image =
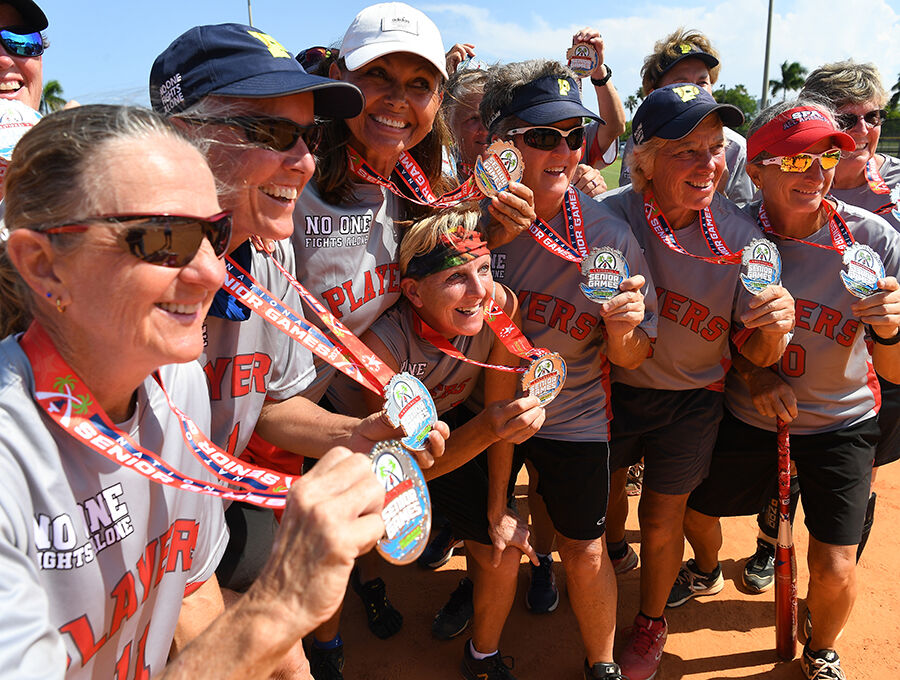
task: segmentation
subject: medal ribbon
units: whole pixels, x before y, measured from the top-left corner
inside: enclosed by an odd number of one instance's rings
[[[435,196],[425,175],[413,157],[405,151],[401,153],[395,169],[409,190],[413,193],[414,197],[409,196],[400,190],[394,182],[383,177],[373,169],[355,149],[348,147],[348,168],[364,181],[384,187],[396,195],[417,204],[440,208],[452,207],[464,201],[482,198],[482,194],[471,177],[459,187],[439,197]]]
[[[842,255],[848,246],[852,245],[855,241],[844,220],[831,205],[828,201],[823,201],[829,218],[829,231],[832,243],[830,246],[815,243],[798,238],[788,236],[775,232],[768,217],[764,203],[760,204],[758,222],[766,234],[772,234],[784,239],[800,242],[815,247],[836,251]]]
[[[513,321],[493,299],[489,297],[488,304],[482,307],[485,321],[498,338],[510,352],[522,358],[532,361],[547,353],[547,350],[535,348],[522,333]],[[523,373],[528,369],[524,367],[513,367],[480,362],[468,358],[443,336],[429,326],[418,314],[413,314],[414,331],[422,338],[427,341],[446,354],[459,360],[485,368],[491,368],[502,371]]]
[[[575,189],[570,184],[564,197],[564,216],[571,244],[554,231],[546,222],[538,217],[529,227],[529,233],[541,246],[558,257],[580,265],[583,258],[588,254],[585,243],[584,234],[584,226],[580,202]]]
[[[91,392],[61,356],[43,327],[34,321],[19,342],[31,365],[35,382],[34,399],[47,415],[72,437],[120,466],[132,469],[153,482],[197,493],[249,503],[261,507],[285,507],[287,491],[295,478],[264,468],[260,468],[235,458],[215,445],[190,418],[177,408],[167,393],[157,371],[152,375],[165,396],[170,409],[180,421],[182,436],[196,458],[219,479],[241,488],[237,490],[218,484],[189,477],[167,463],[158,455],[143,447],[116,426],[98,404]]]
[[[645,217],[652,230],[661,241],[672,250],[679,253],[696,259],[717,264],[739,264],[741,260],[741,255],[732,252],[720,235],[714,218],[708,206],[699,211],[699,218],[702,232],[709,249],[716,257],[706,257],[690,253],[681,246],[675,233],[671,228],[654,198],[652,192],[648,192],[644,198],[644,209]]]
[[[874,156],[867,161],[865,168],[865,175],[869,188],[873,193],[881,195],[890,194],[891,190],[884,180],[879,171]],[[872,211],[876,214],[882,215],[890,213],[893,209],[895,204],[891,201]]]
[[[349,351],[345,347],[326,338],[320,331],[283,304],[279,299],[261,285],[247,272],[229,256],[225,256],[226,278],[223,287],[227,292],[275,327],[309,349],[323,360],[369,389],[381,395],[383,391],[383,384],[351,360]],[[273,258],[271,259],[290,280],[294,278]],[[368,352],[379,365],[380,361],[370,352]],[[324,310],[319,303],[315,301],[315,306]],[[342,337],[337,332],[336,337]]]

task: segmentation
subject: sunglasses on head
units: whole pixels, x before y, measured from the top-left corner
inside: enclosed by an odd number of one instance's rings
[[[296,59],[305,70],[309,72],[316,67],[326,61],[339,58],[339,50],[320,46],[315,46],[306,49],[296,55]]]
[[[835,118],[838,126],[841,130],[846,131],[855,127],[860,117],[864,120],[867,126],[873,128],[881,125],[887,117],[887,111],[883,109],[879,109],[870,111],[862,115],[851,113],[836,114]]]
[[[6,28],[0,29],[0,41],[5,49],[10,55],[24,57],[36,57],[42,55],[44,51],[44,44],[40,32],[19,33],[17,27]]]
[[[761,165],[780,165],[781,172],[790,172],[799,173],[806,172],[812,165],[815,160],[818,159],[822,170],[829,170],[834,168],[840,160],[842,152],[838,149],[830,150],[819,154],[811,153],[804,153],[788,156],[777,156],[772,158],[762,159]]]
[[[301,137],[310,153],[315,153],[322,140],[324,128],[318,123],[304,126],[286,118],[259,116],[243,116],[194,118],[186,116],[181,119],[193,124],[211,124],[222,125],[241,130],[247,141],[279,152],[286,151],[293,148]]]
[[[558,145],[562,137],[570,150],[578,150],[583,145],[585,129],[583,125],[566,130],[545,126],[533,126],[510,130],[506,134],[510,136],[521,134],[526,145],[539,150],[548,151],[555,149]]]
[[[209,241],[217,258],[222,258],[227,251],[232,231],[232,217],[230,212],[225,211],[207,218],[164,214],[154,215],[107,215],[83,218],[82,222],[57,226],[38,230],[44,233],[53,234],[77,233],[86,231],[92,223],[113,228],[123,227],[118,233],[118,241],[123,248],[144,262],[167,267],[184,267],[192,261],[205,239]]]

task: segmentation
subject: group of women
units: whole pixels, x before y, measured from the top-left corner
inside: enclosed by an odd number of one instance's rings
[[[657,672],[667,633],[664,609],[720,587],[718,516],[757,512],[771,489],[776,415],[792,425],[797,472],[810,532],[809,638],[800,661],[807,678],[844,678],[834,644],[852,606],[854,558],[866,518],[880,402],[876,371],[888,390],[900,376],[898,357],[900,239],[893,226],[864,207],[898,219],[890,189],[898,163],[875,153],[885,95],[873,70],[847,62],[817,70],[800,100],[766,109],[751,126],[745,169],[760,198],[743,211],[722,194],[732,128],[743,121],[739,109],[716,102],[703,84],[719,61],[694,34],[676,34],[658,47],[657,77],[633,119],[632,184],[600,196],[595,171],[580,164],[587,131],[604,147],[603,120],[582,105],[576,74],[556,61],[534,60],[448,74],[472,46],[446,51],[430,18],[401,2],[361,10],[337,48],[311,48],[295,58],[274,37],[235,23],[192,28],[161,52],[149,74],[153,110],[96,105],[50,114],[17,144],[6,178],[0,345],[0,542],[3,670],[15,677],[344,677],[339,608],[349,579],[363,599],[372,631],[386,638],[402,625],[373,563],[362,558],[382,535],[385,494],[366,455],[378,442],[403,436],[384,403],[391,376],[405,371],[426,385],[439,418],[414,454],[429,481],[433,505],[466,544],[472,634],[461,653],[463,678],[513,679],[499,647],[523,552],[545,576],[554,531],[584,647],[584,678],[647,680]],[[646,473],[641,501],[641,594],[634,627],[615,660],[616,570],[629,557],[620,505],[627,467],[643,458]],[[4,48],[13,64],[39,58],[46,18],[31,0],[1,4]],[[524,169],[518,181],[481,193],[466,172],[499,139]],[[765,238],[780,250],[783,274],[749,290],[741,284],[741,252]],[[532,549],[526,521],[510,506],[512,483],[525,462],[549,533]],[[619,101],[602,58],[591,73],[602,112]],[[612,261],[620,268],[612,290],[601,291],[592,272]],[[600,34],[586,29],[575,36],[603,55]],[[679,572],[685,534],[696,554]],[[449,149],[457,149],[456,176],[443,170]],[[870,289],[854,299],[841,279]]]

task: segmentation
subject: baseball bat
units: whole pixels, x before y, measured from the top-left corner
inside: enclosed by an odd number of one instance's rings
[[[778,534],[775,556],[775,601],[776,615],[775,619],[776,649],[778,656],[785,660],[792,660],[796,653],[798,616],[797,611],[797,572],[790,517],[790,444],[788,424],[778,418],[777,425],[779,511]]]

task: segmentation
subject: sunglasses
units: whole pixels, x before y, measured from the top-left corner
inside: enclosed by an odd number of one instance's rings
[[[548,151],[555,149],[558,145],[561,138],[565,140],[569,149],[573,151],[580,149],[583,144],[585,130],[584,126],[575,127],[568,130],[561,130],[555,127],[533,126],[534,127],[517,128],[505,133],[510,136],[521,134],[526,145],[539,150]]]
[[[324,62],[331,60],[336,60],[339,56],[339,50],[320,46],[315,46],[306,49],[296,55],[296,59],[304,69],[308,72]]]
[[[844,131],[850,130],[856,126],[859,119],[862,118],[869,127],[873,128],[881,125],[887,117],[887,111],[883,109],[879,109],[870,111],[862,115],[851,113],[836,114],[835,118],[839,128]]]
[[[10,55],[24,57],[37,57],[43,54],[44,50],[44,44],[40,32],[19,33],[9,28],[0,29],[0,41],[5,49]]]
[[[240,129],[248,142],[279,152],[286,151],[293,148],[301,137],[310,153],[315,153],[322,140],[324,129],[319,122],[304,126],[288,119],[278,117],[246,116],[195,118],[185,116],[180,119],[193,124],[215,124]]]
[[[115,227],[124,226],[118,235],[118,241],[123,248],[144,262],[167,267],[184,267],[192,261],[205,239],[209,241],[217,258],[223,257],[229,245],[232,229],[232,214],[226,211],[207,218],[164,214],[156,215],[116,215],[88,217],[81,223],[61,225],[38,230],[47,234],[77,233],[86,231],[91,223],[100,223],[104,226]]]
[[[780,165],[781,172],[790,172],[799,173],[806,172],[812,165],[815,160],[818,159],[822,170],[829,170],[835,167],[841,159],[841,151],[838,149],[834,149],[818,154],[812,153],[804,153],[788,156],[777,156],[772,158],[762,159],[761,165]]]

